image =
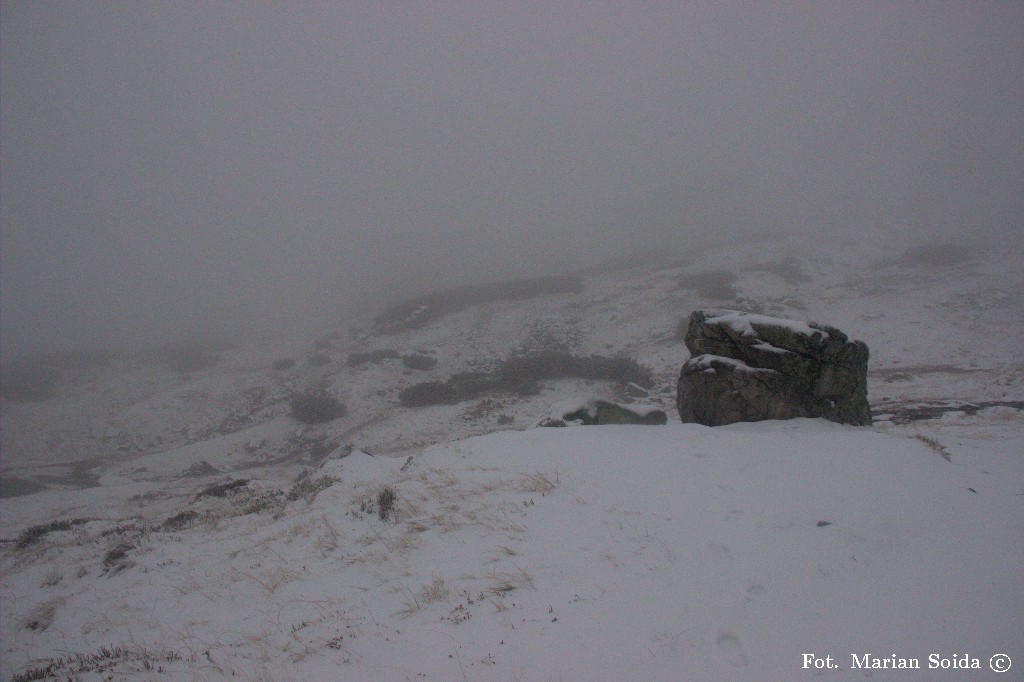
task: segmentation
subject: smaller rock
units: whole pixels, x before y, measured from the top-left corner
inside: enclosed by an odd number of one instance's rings
[[[550,417],[546,417],[539,422],[536,426],[543,427],[566,427],[567,423],[563,420]]]
[[[183,477],[193,478],[213,475],[222,473],[222,471],[204,460],[202,460],[193,464],[180,475]]]
[[[632,404],[624,405],[599,399],[587,399],[580,401],[567,401],[554,406],[548,415],[538,423],[538,426],[557,427],[571,424],[590,425],[609,425],[616,424],[639,425],[663,425],[667,423],[667,414],[657,405]]]

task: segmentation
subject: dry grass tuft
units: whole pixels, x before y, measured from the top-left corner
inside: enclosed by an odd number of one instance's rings
[[[917,434],[913,437],[925,444],[935,452],[943,456],[948,462],[952,462],[951,455],[941,443],[934,438],[921,434]]]
[[[386,485],[378,494],[377,499],[377,509],[378,515],[381,521],[387,521],[391,515],[393,510],[396,497],[395,490]]]
[[[135,545],[130,542],[120,542],[106,553],[103,560],[104,569],[104,573],[115,574],[134,565],[128,558],[128,555],[131,550],[135,549]]]
[[[197,512],[193,510],[185,510],[166,519],[160,526],[160,530],[170,532],[181,531],[195,523],[199,516]]]
[[[248,485],[248,479],[237,479],[233,481],[212,485],[205,488],[195,495],[195,500],[199,500],[205,497],[218,497],[222,498],[235,494],[239,489]]]
[[[87,523],[92,519],[84,518],[78,518],[76,519],[55,521],[30,527],[21,533],[15,542],[15,549],[23,549],[39,541],[49,533],[70,530],[76,526],[82,525]]]
[[[340,533],[336,527],[332,524],[326,515],[323,515],[320,520],[323,527],[323,531],[318,536],[315,543],[315,547],[321,554],[321,556],[325,558],[340,546]]]
[[[532,576],[527,572],[517,565],[513,563],[516,569],[514,573],[508,572],[492,573],[488,575],[488,579],[492,581],[492,585],[486,591],[494,595],[499,596],[523,587],[535,590],[536,588],[533,582]]]
[[[428,603],[438,601],[443,601],[448,599],[450,592],[443,579],[439,576],[435,575],[431,583],[422,588],[420,594],[424,602]]]
[[[81,674],[94,673],[90,677],[109,679],[122,678],[122,674],[148,673],[147,678],[169,672],[164,666],[182,660],[182,656],[176,652],[124,646],[115,647],[111,646],[87,653],[73,653],[61,658],[45,659],[42,664],[14,675],[11,682],[26,682],[30,680],[49,679],[82,679]]]
[[[315,498],[318,493],[328,488],[340,480],[330,476],[322,476],[316,479],[309,477],[308,474],[300,477],[286,496],[289,501],[294,501],[304,498],[311,501]]]
[[[26,618],[23,625],[28,629],[35,631],[44,631],[51,625],[55,617],[57,610],[64,602],[63,598],[58,598],[38,605]]]
[[[529,475],[522,475],[516,485],[516,489],[520,492],[528,492],[545,494],[552,491],[556,487],[556,483],[552,482],[545,474],[539,472]]]

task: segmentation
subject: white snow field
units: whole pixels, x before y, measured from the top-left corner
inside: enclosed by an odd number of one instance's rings
[[[318,492],[244,514],[263,499],[255,483],[192,504],[196,518],[173,531],[120,520],[93,520],[4,555],[4,674],[32,669],[33,662],[77,654],[110,655],[90,669],[171,679],[364,680],[707,680],[812,678],[818,671],[803,668],[803,654],[834,657],[836,679],[862,678],[865,670],[851,669],[851,655],[914,658],[936,679],[965,679],[963,670],[928,671],[928,656],[979,658],[987,674],[991,655],[1020,655],[1024,618],[1024,468],[1021,418],[996,412],[980,420],[1007,420],[1014,437],[961,439],[947,446],[952,463],[917,438],[813,420],[748,424],[713,429],[697,425],[577,427],[497,433],[429,448],[407,460],[354,454],[325,462],[311,478],[330,477]],[[393,510],[382,519],[377,503],[384,489],[394,491]],[[74,672],[81,661],[60,663],[60,674]]]
[[[771,260],[793,245],[749,244],[668,261],[586,272],[581,291],[473,305],[422,327],[381,335],[369,321],[353,320],[322,342],[269,339],[220,352],[217,364],[181,373],[141,355],[122,354],[101,365],[68,369],[50,400],[3,400],[0,428],[0,680],[579,680],[1024,679],[1024,365],[1020,358],[1024,321],[1020,251],[974,249],[963,263],[933,267],[898,259],[902,246],[867,240],[867,247],[829,244],[795,258]],[[688,354],[676,326],[695,307],[745,310],[832,325],[870,346],[869,393],[876,423],[858,429],[814,419],[714,427],[680,424],[674,405],[676,377]],[[402,389],[490,366],[520,349],[541,346],[585,356],[623,354],[651,369],[649,386],[569,378],[541,382],[535,392],[499,392],[455,404],[409,407],[400,403]],[[533,426],[554,408],[596,398],[666,409],[665,426]],[[309,385],[321,386],[348,406],[348,414],[327,424],[302,425],[289,412],[289,395]],[[437,365],[417,370],[394,358],[348,364],[349,354],[383,350],[429,356]],[[732,290],[700,292],[685,283],[707,269],[733,272]],[[306,362],[315,352],[331,355],[324,366]],[[271,368],[280,357],[298,361],[289,369]]]

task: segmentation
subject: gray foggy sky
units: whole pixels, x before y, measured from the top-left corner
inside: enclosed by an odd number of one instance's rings
[[[1024,179],[1024,3],[739,3],[428,3],[4,2],[0,16],[0,320],[4,355],[76,344],[151,342],[309,324],[330,327],[352,308],[456,281],[539,274],[665,243],[676,249],[712,235],[729,238],[885,227],[916,230],[924,237],[1020,238]]]

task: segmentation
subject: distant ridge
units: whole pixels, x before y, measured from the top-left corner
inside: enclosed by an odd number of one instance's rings
[[[457,287],[409,299],[385,310],[374,322],[376,331],[382,334],[394,334],[422,327],[438,319],[458,312],[470,306],[497,301],[521,301],[544,295],[570,293],[580,293],[583,289],[583,278],[577,274],[547,276]]]

